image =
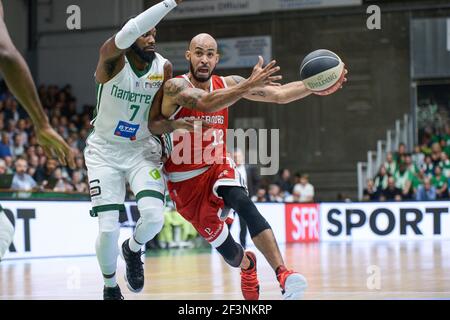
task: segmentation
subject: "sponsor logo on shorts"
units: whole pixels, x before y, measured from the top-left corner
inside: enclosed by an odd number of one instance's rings
[[[211,228],[205,228],[204,230],[207,235],[208,233],[208,237],[205,237],[205,240],[209,242],[213,241],[218,237],[222,230],[224,226],[224,224],[223,223],[218,226],[218,228],[214,231],[212,231]]]
[[[160,170],[154,169],[151,171],[149,172],[151,173],[149,173],[152,178],[156,180],[159,180],[161,177],[161,175],[159,171]]]

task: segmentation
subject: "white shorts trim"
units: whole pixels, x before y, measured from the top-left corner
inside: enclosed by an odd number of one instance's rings
[[[229,232],[228,225],[224,223],[223,222],[223,227],[218,237],[210,243],[214,248],[216,248],[220,246],[224,243],[228,236]]]

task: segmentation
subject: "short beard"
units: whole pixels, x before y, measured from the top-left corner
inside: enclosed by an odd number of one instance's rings
[[[212,75],[215,70],[214,68],[207,78],[200,78],[196,76],[194,68],[192,62],[190,62],[190,72],[193,78],[198,82],[203,83],[207,82],[211,79]]]
[[[156,56],[156,54],[153,50],[153,52],[146,52],[137,46],[134,42],[130,48],[141,60],[150,64],[152,63]]]

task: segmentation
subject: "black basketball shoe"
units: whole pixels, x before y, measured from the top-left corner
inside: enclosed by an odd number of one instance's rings
[[[143,263],[141,259],[142,249],[135,253],[129,247],[129,239],[122,243],[122,256],[126,264],[125,280],[130,291],[137,293],[143,290],[144,284],[144,272]]]
[[[103,295],[103,299],[106,300],[124,300],[124,298],[121,293],[120,287],[118,285],[115,287],[108,287],[104,286]]]

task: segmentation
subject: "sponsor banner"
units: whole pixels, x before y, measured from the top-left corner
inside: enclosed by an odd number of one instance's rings
[[[355,6],[362,5],[362,0],[332,0],[334,1],[326,0],[269,0],[264,2],[266,6],[263,6],[262,11],[270,11],[291,10],[312,9],[332,7],[351,6]]]
[[[320,206],[320,240],[326,241],[359,240],[394,240],[437,239],[450,239],[450,215],[449,210],[450,202],[446,201],[438,202],[414,202],[358,203],[322,203]]]
[[[191,0],[182,3],[165,18],[169,20],[199,18],[210,17],[248,15],[258,14],[266,12],[270,12],[290,10],[317,9],[330,7],[353,6],[362,5],[362,0],[275,0]]]
[[[304,242],[319,242],[319,204],[285,204],[285,225],[286,241],[287,243]]]
[[[272,40],[270,36],[257,36],[255,37],[242,37],[236,38],[218,39],[218,45],[220,56],[220,60],[217,69],[248,68],[253,67],[258,61],[258,56],[262,56],[267,64],[272,58]],[[175,71],[187,72],[189,68],[189,64],[185,57],[185,53],[188,48],[188,42],[173,42],[171,43],[162,43],[158,44],[158,52],[172,62]]]
[[[62,257],[84,255],[95,255],[95,243],[98,232],[98,218],[92,218],[89,214],[91,207],[90,202],[82,201],[71,202],[67,201],[2,201],[2,205],[6,214],[15,223],[15,233],[13,243],[4,258],[4,260],[22,258]],[[270,224],[277,237],[278,243],[285,243],[286,236],[285,219],[285,204],[258,204],[257,206],[261,213]],[[119,244],[131,236],[135,224],[140,217],[135,203],[125,203],[126,212],[121,212],[119,221],[121,225]],[[235,238],[239,240],[239,222],[237,214],[231,230]],[[247,244],[252,244],[251,237],[247,234]]]
[[[90,202],[73,202],[63,201],[59,202],[29,201],[1,201],[2,206],[7,216],[15,223],[15,233],[13,243],[3,259],[47,257],[57,257],[81,255],[95,255],[95,243],[98,232],[98,218],[92,218],[89,214],[91,207]],[[120,244],[132,234],[132,228],[139,217],[136,204],[126,203],[127,213],[121,213],[120,219],[121,225],[121,235],[119,240]]]
[[[194,18],[201,17],[208,17],[221,16],[238,15],[257,14],[261,12],[261,2],[253,0],[191,0],[184,2],[178,6],[165,18],[169,20]]]

